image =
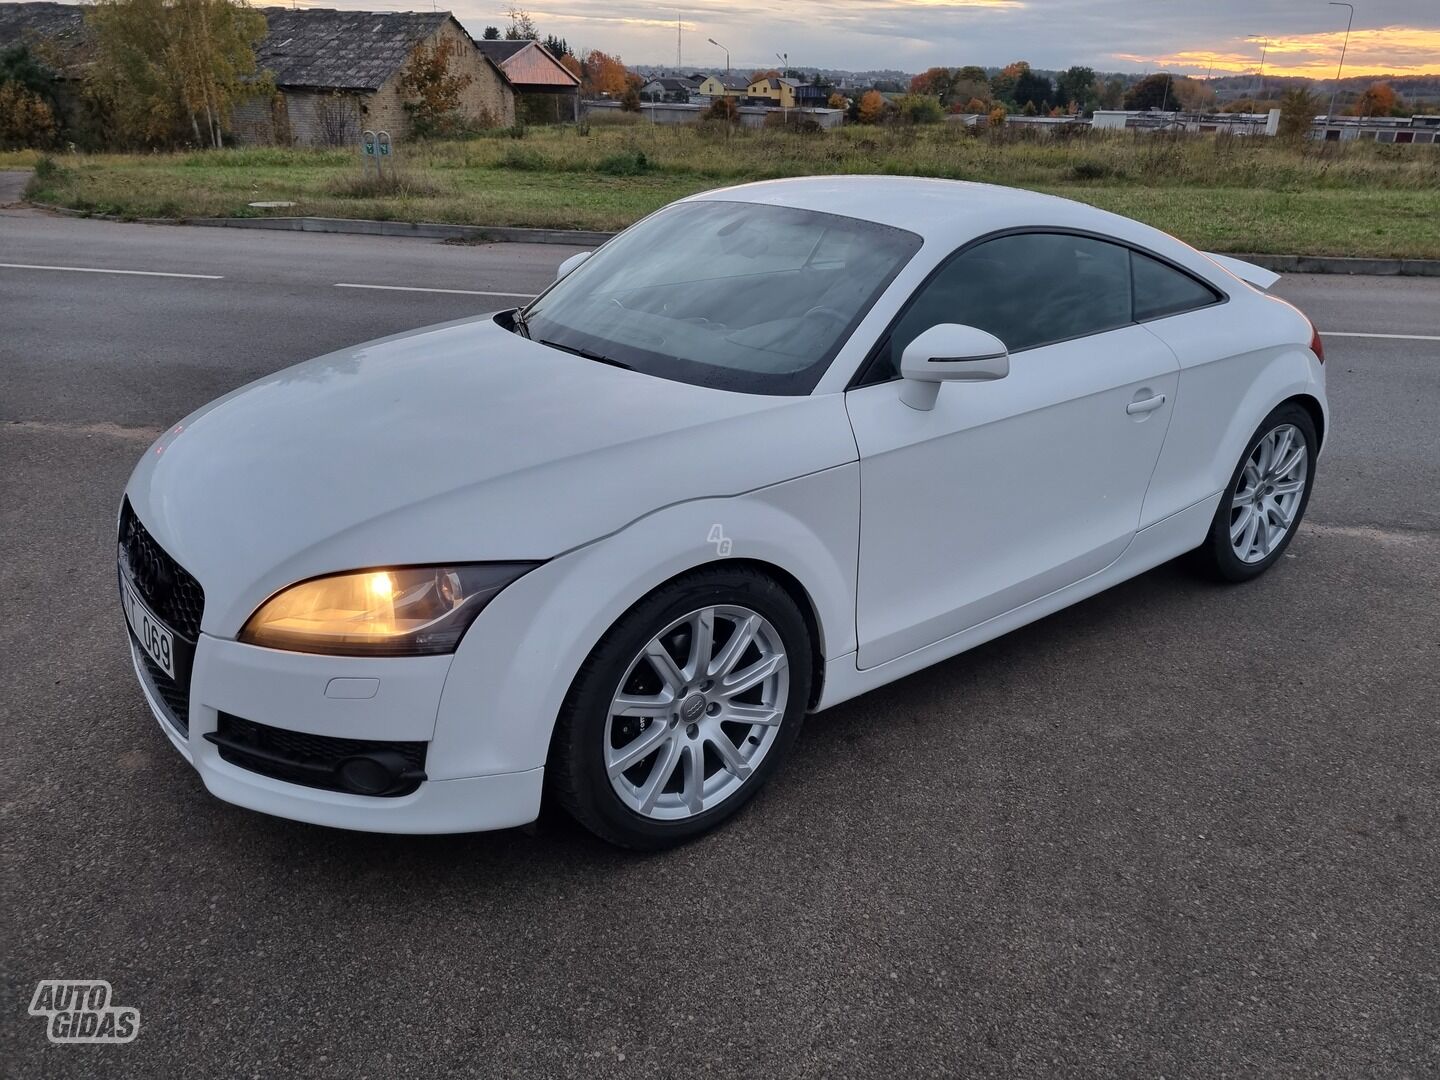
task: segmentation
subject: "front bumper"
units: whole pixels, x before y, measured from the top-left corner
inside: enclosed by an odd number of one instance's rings
[[[215,796],[243,807],[289,819],[342,828],[389,833],[445,833],[516,827],[536,819],[539,809],[544,769],[459,776],[446,763],[467,758],[463,729],[437,736],[436,717],[452,657],[360,658],[317,656],[254,647],[200,634],[191,675],[187,725],[175,724],[145,673],[142,656],[133,640],[129,643],[138,681],[162,730]],[[392,797],[357,795],[281,781],[224,760],[220,749],[204,737],[217,731],[221,712],[292,732],[342,739],[409,740],[427,742],[426,778],[409,794]]]

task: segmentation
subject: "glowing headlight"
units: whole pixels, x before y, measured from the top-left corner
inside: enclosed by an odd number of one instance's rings
[[[448,567],[377,568],[317,578],[288,587],[262,604],[242,628],[238,640],[250,644],[294,651],[347,655],[420,655],[452,652],[475,616],[505,587],[538,564],[531,563],[459,565]]]

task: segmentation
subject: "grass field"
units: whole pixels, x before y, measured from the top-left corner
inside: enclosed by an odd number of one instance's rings
[[[480,224],[617,229],[673,199],[705,189],[757,179],[821,173],[911,174],[1001,183],[1062,195],[1144,220],[1203,248],[1222,251],[1440,258],[1440,146],[1289,145],[1275,139],[1222,137],[1181,138],[1094,133],[1064,141],[1032,141],[991,134],[973,136],[948,128],[847,128],[833,133],[747,132],[597,123],[586,134],[571,128],[531,129],[523,139],[500,134],[464,141],[398,147],[400,183],[396,192],[377,196],[363,181],[357,153],[338,150],[259,149],[137,155],[55,155],[41,163],[29,194],[35,201],[131,217],[244,216],[267,212],[247,207],[250,202],[284,200],[298,205],[275,213]],[[0,154],[0,168],[38,163],[34,153]]]

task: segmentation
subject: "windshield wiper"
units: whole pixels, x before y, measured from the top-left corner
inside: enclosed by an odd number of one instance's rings
[[[516,308],[512,314],[512,323],[520,332],[525,338],[530,339],[531,337],[529,329],[528,320],[523,308]]]
[[[634,370],[632,366],[621,361],[607,356],[576,347],[565,345],[549,340],[542,340],[538,343],[590,360],[599,362],[627,370]]]

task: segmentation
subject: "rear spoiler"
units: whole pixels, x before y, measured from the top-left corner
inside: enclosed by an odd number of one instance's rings
[[[1267,290],[1280,279],[1281,275],[1251,263],[1225,255],[1204,252],[1207,257],[1232,274],[1262,290]]]

